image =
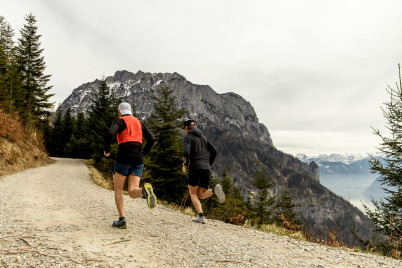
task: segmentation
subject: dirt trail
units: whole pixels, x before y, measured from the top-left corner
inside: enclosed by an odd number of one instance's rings
[[[112,191],[106,190],[96,185],[91,181],[87,167],[79,160],[56,158],[56,163],[0,178],[0,266],[7,267],[402,267],[401,261],[367,254],[350,252],[247,229],[217,221],[210,221],[204,225],[192,223],[191,217],[158,205],[155,209],[149,210],[144,199],[131,199],[125,196],[127,229],[123,230],[112,228],[111,224],[117,217]]]

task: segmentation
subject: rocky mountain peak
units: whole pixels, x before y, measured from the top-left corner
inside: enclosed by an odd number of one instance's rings
[[[230,129],[239,135],[257,140],[273,147],[273,144],[267,129],[264,125],[259,123],[257,116],[254,109],[251,104],[239,95],[234,93],[217,94],[210,86],[204,85],[196,85],[185,79],[185,77],[177,73],[147,73],[140,71],[136,73],[121,70],[106,78],[106,82],[113,93],[122,96],[123,100],[133,104],[141,118],[145,119],[154,111],[153,106],[155,90],[163,84],[166,84],[174,89],[173,95],[180,106],[186,108],[187,112],[185,117],[196,120],[199,126],[204,127],[211,124],[223,129]],[[84,84],[73,90],[72,94],[62,103],[62,108],[71,107],[73,115],[81,111],[87,112],[91,105],[95,94],[99,87],[101,81],[95,80],[95,82]]]

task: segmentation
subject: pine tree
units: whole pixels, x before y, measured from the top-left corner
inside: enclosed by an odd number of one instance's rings
[[[301,223],[296,217],[297,214],[292,210],[296,206],[293,202],[293,200],[294,196],[293,196],[288,188],[286,188],[283,192],[279,198],[279,201],[276,203],[275,208],[276,215],[274,221],[278,223],[284,228],[293,231],[299,230],[301,226],[300,225]]]
[[[77,136],[75,137],[81,136],[85,136],[85,133],[87,133],[89,129],[88,128],[88,123],[84,113],[83,112],[79,112],[76,117],[76,123],[73,128],[73,133],[71,134]]]
[[[231,195],[232,190],[233,186],[233,185],[232,181],[228,174],[227,170],[225,169],[223,172],[223,176],[221,182],[221,184],[223,191],[229,195]]]
[[[62,135],[63,147],[70,141],[72,134],[75,122],[75,118],[72,116],[71,109],[69,106],[64,113],[63,120],[63,131]]]
[[[17,102],[18,98],[21,99],[20,95],[21,89],[21,81],[19,73],[18,75],[18,70],[16,58],[16,50],[13,39],[14,35],[14,31],[9,24],[4,18],[5,17],[0,16],[0,105],[6,112],[10,113],[14,113],[16,110]]]
[[[22,80],[22,87],[23,99],[19,99],[23,103],[19,107],[19,112],[25,124],[31,126],[35,126],[42,130],[48,122],[48,118],[50,115],[53,104],[48,101],[54,95],[46,93],[52,88],[47,85],[50,79],[50,75],[46,75],[44,74],[46,66],[42,55],[43,51],[40,47],[41,44],[39,40],[41,36],[37,33],[36,18],[32,13],[25,17],[26,22],[20,32],[21,36],[18,40],[17,54],[19,70]]]
[[[105,78],[100,83],[99,89],[95,96],[94,101],[89,111],[88,121],[89,135],[89,141],[91,153],[91,157],[95,160],[95,166],[103,172],[109,172],[112,168],[113,164],[113,160],[104,158],[103,153],[105,141],[104,138],[111,124],[118,116],[118,105],[122,100],[112,93],[107,85]]]
[[[166,85],[162,85],[156,92],[154,107],[155,111],[150,117],[146,124],[150,129],[154,136],[156,141],[149,155],[149,161],[147,161],[147,165],[153,186],[154,184],[155,193],[160,199],[179,204],[187,191],[187,185],[185,176],[181,171],[183,160],[182,136],[180,130],[182,122],[181,120],[185,112],[184,108],[179,108],[175,101],[175,98],[171,96],[174,90]]]
[[[270,208],[274,203],[274,196],[270,197],[269,189],[272,188],[273,184],[263,171],[261,165],[256,174],[252,179],[250,183],[255,188],[255,192],[250,192],[251,200],[250,206],[252,211],[254,215],[254,219],[260,224],[270,223],[271,221],[272,208]]]
[[[9,40],[13,41],[12,40],[13,32],[7,31],[9,24],[5,21],[4,17],[0,16],[0,108],[6,111],[10,111],[11,109],[12,101],[10,89],[7,85],[6,78],[8,70],[8,65],[9,60],[8,49]]]
[[[372,210],[365,206],[368,217],[376,224],[377,231],[387,237],[387,241],[379,245],[384,251],[394,257],[400,256],[402,252],[402,83],[400,65],[398,65],[399,69],[399,86],[396,82],[396,89],[388,87],[387,91],[390,95],[390,101],[385,103],[385,108],[382,108],[384,117],[388,120],[386,128],[391,132],[391,137],[387,137],[378,130],[374,129],[374,134],[378,136],[382,139],[382,143],[378,149],[383,153],[384,157],[382,160],[371,156],[370,164],[371,172],[381,174],[381,181],[384,186],[384,190],[388,193],[387,197],[378,201],[371,199],[376,209]]]
[[[71,137],[65,147],[66,154],[70,157],[74,158],[89,159],[91,156],[91,152],[89,146],[89,142],[88,135],[89,131],[88,124],[87,120],[83,112],[80,112],[73,121],[73,125],[72,130]]]
[[[248,209],[243,199],[239,193],[238,188],[233,184],[232,180],[229,176],[227,170],[223,170],[223,176],[220,180],[220,183],[224,192],[225,192],[226,198],[225,202],[222,204],[219,203],[216,198],[209,198],[203,202],[203,206],[205,214],[209,217],[234,224],[240,225],[244,224],[245,219]],[[214,187],[216,184],[214,180],[210,180],[214,184],[210,187]]]
[[[49,123],[44,129],[43,131],[44,145],[47,152],[49,156],[52,156],[52,152],[53,148],[52,149],[53,135],[53,128],[52,123]]]
[[[54,118],[53,126],[49,132],[50,135],[46,137],[46,141],[48,153],[52,156],[61,157],[65,156],[64,155],[64,150],[63,146],[64,144],[62,138],[64,128],[63,123],[63,113],[60,105],[56,110],[55,115],[55,120]]]

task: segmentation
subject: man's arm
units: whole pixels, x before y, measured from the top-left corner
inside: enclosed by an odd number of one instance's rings
[[[125,122],[122,120],[117,119],[113,121],[111,126],[107,132],[105,136],[104,153],[107,157],[110,152],[110,148],[114,135],[119,132],[119,130],[122,126],[120,121],[123,121],[124,125],[124,128],[126,128]]]
[[[184,166],[188,166],[189,162],[190,153],[191,143],[191,138],[187,135],[186,135],[183,140],[183,145],[184,159],[183,164]]]
[[[209,159],[209,164],[211,165],[213,164],[215,160],[217,155],[217,151],[215,147],[208,141],[208,150],[210,154]]]
[[[155,141],[155,139],[151,132],[148,129],[141,121],[142,133],[142,134],[146,141],[146,144],[143,150],[143,155],[144,155],[148,154]]]

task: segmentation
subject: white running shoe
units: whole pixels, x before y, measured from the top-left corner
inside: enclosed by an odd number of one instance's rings
[[[225,193],[224,193],[221,185],[219,184],[217,184],[214,188],[215,195],[217,196],[218,200],[221,204],[225,202]]]
[[[200,216],[197,218],[193,218],[192,220],[193,222],[205,224],[207,221],[204,216]]]

